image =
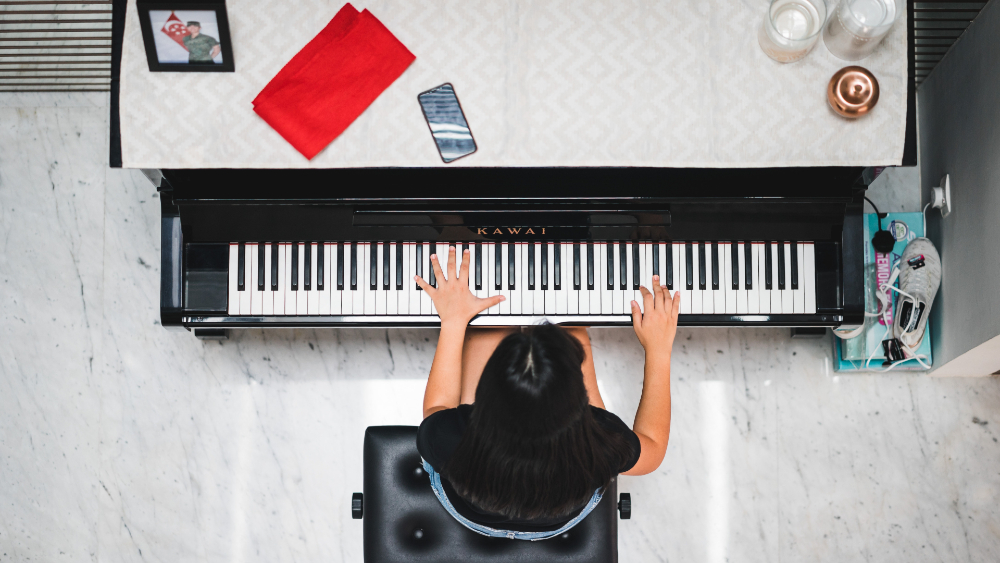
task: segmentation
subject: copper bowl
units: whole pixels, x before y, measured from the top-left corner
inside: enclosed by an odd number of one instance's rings
[[[829,82],[827,94],[830,105],[839,115],[848,118],[855,118],[863,116],[875,106],[879,98],[879,83],[871,72],[861,66],[848,66],[835,73]]]

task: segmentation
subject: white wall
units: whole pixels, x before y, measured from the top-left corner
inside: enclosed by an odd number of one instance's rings
[[[943,265],[942,285],[932,311],[932,340],[936,375],[988,375],[1000,370],[1000,354],[991,342],[1000,334],[1000,1],[992,0],[918,89],[918,127],[920,148],[921,188],[925,202],[929,200],[930,190],[945,173],[950,174],[954,211],[945,219],[935,210],[928,210],[928,231],[941,253]]]

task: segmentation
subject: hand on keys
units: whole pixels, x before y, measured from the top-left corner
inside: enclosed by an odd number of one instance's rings
[[[680,294],[676,290],[671,298],[665,286],[661,286],[659,276],[654,275],[652,280],[654,289],[652,293],[644,286],[639,287],[643,298],[643,305],[642,310],[634,299],[631,303],[634,330],[647,353],[670,353],[676,333],[680,303]]]
[[[483,311],[504,301],[505,297],[499,295],[486,298],[477,298],[469,289],[469,274],[470,254],[468,249],[464,251],[460,272],[456,276],[456,250],[455,246],[449,246],[449,253],[447,279],[443,274],[436,254],[431,256],[432,265],[437,283],[436,289],[418,275],[413,277],[416,282],[431,298],[441,320],[442,325],[452,322],[458,322],[466,324]]]

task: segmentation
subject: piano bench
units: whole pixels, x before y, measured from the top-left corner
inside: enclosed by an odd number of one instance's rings
[[[442,507],[433,492],[416,447],[417,428],[409,426],[378,426],[367,428],[364,441],[363,470],[364,493],[353,493],[352,514],[355,519],[363,519],[364,562],[369,563],[490,563],[495,562],[540,563],[557,561],[579,563],[597,562],[608,563],[617,562],[617,510],[622,510],[622,518],[630,517],[630,498],[624,493],[618,506],[613,502],[617,495],[617,479],[613,482],[597,507],[580,523],[559,537],[535,542],[483,536],[464,527]]]

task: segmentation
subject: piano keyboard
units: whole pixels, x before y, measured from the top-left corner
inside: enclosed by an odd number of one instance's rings
[[[477,242],[453,244],[459,263],[464,249],[470,250],[469,287],[480,298],[503,294],[507,300],[481,314],[473,324],[512,324],[530,317],[630,316],[632,299],[643,305],[638,285],[650,287],[652,275],[658,275],[670,291],[681,290],[681,315],[735,315],[816,314],[816,283],[814,244],[810,242],[766,241],[738,242]],[[443,271],[447,272],[448,244],[427,242],[233,242],[229,250],[228,313],[231,317],[383,316],[404,317],[436,317],[433,301],[412,281],[418,274],[434,286],[437,282],[430,268],[430,255],[438,253]]]

